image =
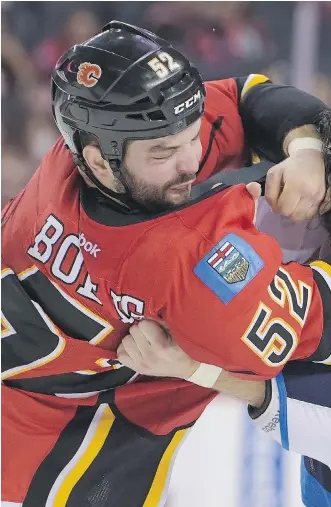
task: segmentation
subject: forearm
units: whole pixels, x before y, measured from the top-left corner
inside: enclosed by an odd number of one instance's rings
[[[298,361],[288,363],[282,372],[276,378],[266,381],[252,381],[242,380],[223,370],[221,372],[213,387],[217,391],[243,401],[248,404],[248,412],[257,427],[279,443],[282,447],[311,457],[329,465],[331,464],[330,459],[331,439],[329,430],[331,422],[331,367],[323,365]]]
[[[259,381],[243,380],[225,371],[221,367],[199,362],[191,358],[175,344],[165,329],[152,320],[143,320],[130,328],[130,332],[123,340],[117,351],[118,358],[122,364],[140,373],[151,376],[177,377],[206,388],[212,389],[236,398],[249,405],[248,411],[256,426],[269,435],[285,448],[298,452],[326,463],[330,460],[331,438],[330,428],[331,422],[331,366],[300,361],[291,361],[285,365],[284,370],[271,380]]]
[[[280,443],[283,448],[308,456],[331,466],[331,435],[330,431],[331,423],[331,367],[325,365],[295,361],[290,361],[276,378],[266,383],[267,389],[265,401],[262,408],[249,407],[248,411],[256,426]]]
[[[254,407],[260,407],[264,402],[266,391],[266,381],[251,381],[243,380],[234,376],[226,371],[223,370],[217,380],[213,387],[213,389],[242,401]]]
[[[298,89],[289,86],[275,85],[271,83],[263,83],[250,89],[241,99],[239,111],[241,116],[247,141],[250,148],[258,154],[261,158],[265,158],[277,163],[284,159],[287,154],[287,146],[293,136],[306,137],[318,137],[314,125],[318,120],[320,113],[326,109],[326,105],[318,99]]]

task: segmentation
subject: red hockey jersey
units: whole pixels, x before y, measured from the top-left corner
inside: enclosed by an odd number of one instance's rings
[[[323,325],[322,303],[310,268],[292,264],[281,267],[281,251],[275,240],[258,232],[253,225],[253,202],[243,186],[203,198],[174,212],[154,217],[123,216],[98,200],[97,192],[83,187],[71,156],[60,141],[47,155],[27,187],[4,211],[3,244],[4,267],[3,272],[4,316],[3,321],[4,379],[9,385],[49,394],[69,393],[86,391],[91,393],[124,384],[132,379],[133,372],[117,363],[115,351],[120,341],[134,320],[149,317],[165,321],[174,334],[179,345],[194,358],[243,374],[264,378],[274,377],[288,359],[308,357],[316,350],[321,340]],[[207,83],[206,111],[202,125],[203,154],[199,179],[207,177],[222,166],[235,167],[241,166],[247,153],[238,107],[237,87],[234,80]],[[222,129],[214,129],[218,118],[222,118]]]
[[[156,216],[125,216],[113,210],[99,192],[84,186],[69,154],[60,140],[46,157],[25,190],[4,209],[3,226],[2,319],[3,415],[4,432],[3,451],[4,470],[2,499],[19,504],[44,505],[52,496],[54,505],[65,505],[69,496],[74,505],[98,493],[105,477],[111,486],[110,498],[123,498],[122,489],[129,489],[134,499],[124,505],[141,505],[152,480],[150,505],[158,503],[171,459],[188,426],[192,425],[216,393],[181,380],[139,377],[116,360],[116,348],[132,323],[144,316],[166,321],[180,346],[197,359],[260,378],[274,377],[288,359],[312,356],[316,361],[330,355],[327,338],[330,332],[323,324],[323,308],[331,308],[329,287],[323,276],[324,264],[317,266],[321,293],[324,288],[328,298],[323,304],[310,268],[296,265],[281,266],[281,250],[273,239],[256,231],[253,222],[253,202],[242,185],[223,192],[216,190],[175,212]],[[207,99],[201,134],[203,149],[198,182],[224,167],[235,168],[242,166],[248,154],[241,117],[238,110],[239,90],[234,79],[207,84]],[[148,466],[163,455],[160,474]],[[264,78],[249,78],[242,91]],[[130,478],[144,490],[140,497]]]

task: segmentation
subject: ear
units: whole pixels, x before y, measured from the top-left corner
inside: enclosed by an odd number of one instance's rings
[[[83,156],[87,164],[93,172],[95,176],[103,185],[112,190],[119,193],[123,193],[125,190],[123,186],[117,179],[114,175],[107,160],[103,159],[100,149],[94,145],[87,145],[83,150]]]
[[[103,158],[100,150],[97,146],[91,145],[86,145],[83,150],[83,156],[87,164],[93,171],[93,172],[98,179],[103,179],[108,170],[106,162]]]

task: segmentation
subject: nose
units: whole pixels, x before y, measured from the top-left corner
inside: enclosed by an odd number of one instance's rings
[[[201,153],[201,148],[199,147],[188,146],[187,148],[180,153],[177,159],[176,167],[178,174],[194,174],[198,172]]]

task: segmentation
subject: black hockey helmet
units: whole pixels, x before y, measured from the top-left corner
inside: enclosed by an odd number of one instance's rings
[[[68,148],[82,163],[80,135],[81,131],[94,136],[99,145],[104,158],[108,160],[113,170],[119,177],[124,145],[126,140],[159,138],[180,132],[197,120],[203,113],[205,90],[198,70],[179,52],[174,49],[168,42],[148,31],[119,21],[112,21],[103,28],[102,32],[82,44],[74,46],[59,59],[52,75],[52,107],[55,120]]]

